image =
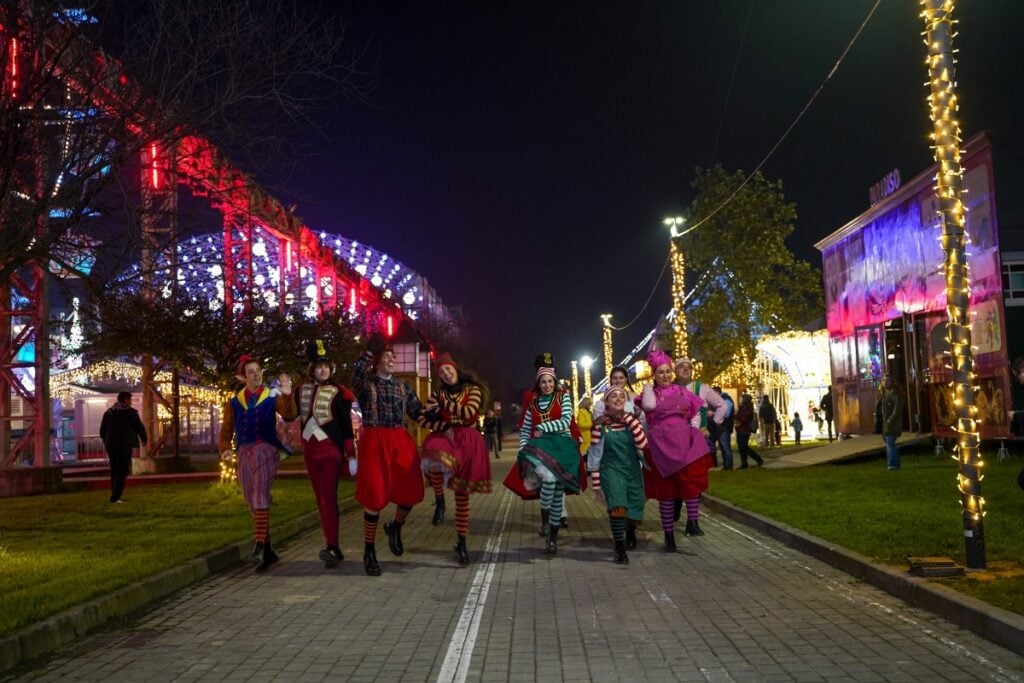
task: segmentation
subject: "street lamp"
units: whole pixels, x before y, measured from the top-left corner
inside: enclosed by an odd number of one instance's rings
[[[584,371],[584,395],[589,396],[592,388],[591,383],[591,368],[594,362],[594,359],[588,355],[584,355],[580,360],[580,363]]]
[[[683,252],[678,246],[676,238],[682,236],[679,230],[687,220],[682,216],[665,218],[662,223],[670,228],[670,263],[672,274],[672,302],[674,314],[671,322],[674,335],[674,342],[673,355],[677,358],[683,358],[688,357],[688,342],[684,309],[685,301],[685,264]]]
[[[603,324],[603,355],[605,376],[609,378],[614,363],[613,356],[611,314],[602,314],[601,317]]]

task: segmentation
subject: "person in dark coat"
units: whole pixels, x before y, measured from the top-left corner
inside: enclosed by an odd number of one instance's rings
[[[101,420],[100,433],[109,460],[111,485],[110,503],[122,503],[121,498],[127,477],[131,470],[132,451],[139,446],[139,442],[147,444],[147,433],[138,413],[131,405],[132,396],[130,392],[125,391],[118,394],[116,403],[105,412]]]
[[[826,422],[829,442],[833,442],[833,433],[832,429],[834,413],[833,412],[833,400],[830,387],[823,396],[819,404],[819,406],[823,414],[824,421]]]

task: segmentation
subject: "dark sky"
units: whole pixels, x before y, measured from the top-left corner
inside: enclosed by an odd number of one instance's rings
[[[550,349],[566,369],[571,358],[601,354],[600,313],[609,312],[620,326],[637,315],[656,279],[668,246],[662,219],[687,208],[695,167],[717,163],[748,171],[760,161],[808,100],[874,4],[874,0],[725,0],[658,2],[383,2],[356,2],[347,8],[352,48],[366,45],[381,69],[373,106],[338,102],[321,157],[308,162],[309,178],[291,180],[303,198],[298,211],[310,226],[365,241],[425,275],[448,305],[461,307],[521,385],[530,382],[534,354]],[[789,243],[795,254],[821,266],[813,244],[868,208],[868,187],[896,167],[907,181],[930,165],[922,25],[917,2],[885,0],[812,109],[764,168],[766,176],[781,180],[800,217]],[[998,142],[996,176],[997,202],[1003,227],[1022,225],[1018,187],[1024,175],[1024,136],[1018,65],[1024,62],[1024,42],[1014,37],[1024,18],[1024,4],[1018,0],[976,0],[959,2],[959,87],[964,138],[988,128]],[[617,357],[632,347],[670,306],[667,278],[638,322],[615,338]],[[724,118],[722,113],[738,53],[738,69]]]

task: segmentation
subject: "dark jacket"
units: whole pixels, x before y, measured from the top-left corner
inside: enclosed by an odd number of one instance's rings
[[[882,426],[882,434],[888,436],[898,436],[902,433],[903,423],[903,400],[901,395],[898,391],[892,390],[884,393],[880,399]]]
[[[758,416],[761,422],[773,424],[777,422],[777,413],[773,405],[769,402],[762,401],[758,409]]]
[[[735,430],[737,434],[749,434],[753,433],[753,422],[755,418],[755,414],[753,404],[749,402],[742,402],[736,411],[735,416]]]
[[[833,409],[833,402],[831,393],[827,392],[822,398],[819,405],[820,409],[824,412],[824,419],[827,421],[832,421],[834,416]]]
[[[140,439],[142,444],[147,444],[147,434],[137,411],[133,408],[118,402],[108,409],[101,418],[100,435],[107,450],[132,450],[138,446]]]

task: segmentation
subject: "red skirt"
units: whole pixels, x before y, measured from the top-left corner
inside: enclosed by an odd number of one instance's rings
[[[378,511],[386,507],[389,502],[405,506],[412,506],[422,501],[424,494],[424,485],[417,448],[412,438],[403,427],[370,427],[364,428],[359,441],[359,448],[355,500],[369,510]]]
[[[708,487],[708,472],[712,465],[712,460],[710,454],[706,454],[677,471],[668,477],[661,477],[648,456],[647,460],[650,468],[643,471],[645,494],[646,499],[667,500],[678,498],[685,500],[699,497]]]
[[[483,439],[479,432],[473,427],[460,426],[452,428],[453,434],[451,439],[440,433],[432,433],[424,442],[421,450],[425,470],[433,464],[438,463],[443,466],[449,488],[458,493],[490,493],[492,485],[491,465],[489,455]]]

